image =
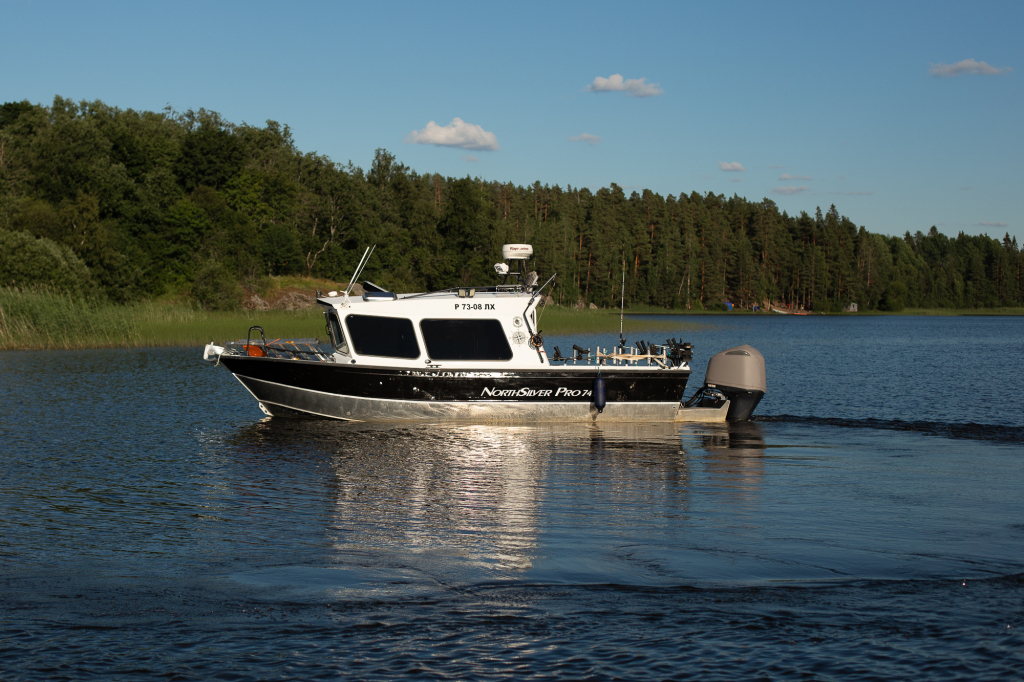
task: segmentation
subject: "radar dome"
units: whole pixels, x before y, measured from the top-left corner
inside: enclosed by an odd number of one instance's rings
[[[532,245],[526,244],[505,244],[502,248],[502,257],[506,260],[525,260],[533,257],[533,249]]]

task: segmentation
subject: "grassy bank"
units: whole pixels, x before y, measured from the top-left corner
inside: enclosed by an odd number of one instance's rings
[[[259,324],[267,330],[268,337],[324,337],[323,319],[318,310],[257,312],[249,311],[219,312],[204,311],[184,302],[151,302],[120,306],[103,302],[83,300],[67,294],[41,290],[33,291],[0,288],[0,349],[65,349],[109,347],[199,346],[211,341],[223,342],[244,337],[249,326]]]

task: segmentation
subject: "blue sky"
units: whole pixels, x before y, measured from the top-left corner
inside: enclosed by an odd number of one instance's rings
[[[870,231],[896,235],[936,226],[946,234],[1011,234],[1024,244],[1024,88],[1024,2],[784,3],[393,3],[59,2],[0,0],[0,101],[52,102],[54,95],[136,109],[211,109],[234,121],[262,125],[268,118],[291,126],[298,147],[367,168],[379,146],[418,172],[503,181],[597,188],[615,182],[627,190],[648,188],[663,195],[708,191],[774,201],[791,214],[831,205]]]

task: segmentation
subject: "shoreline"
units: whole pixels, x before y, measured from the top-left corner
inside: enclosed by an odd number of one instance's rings
[[[1001,307],[999,308],[965,309],[924,308],[909,308],[896,312],[875,310],[854,312],[828,312],[816,313],[810,310],[805,314],[783,314],[772,312],[742,310],[726,311],[704,310],[639,311],[625,311],[624,315],[665,315],[694,316],[739,316],[802,317],[846,317],[869,316],[985,316],[1024,316],[1024,307],[1016,308]],[[590,312],[605,312],[619,314],[618,310],[602,310]]]
[[[117,306],[110,304],[88,304],[61,299],[40,301],[35,309],[11,310],[12,306],[0,306],[0,350],[68,350],[110,348],[200,347],[209,342],[220,343],[245,337],[250,326],[262,325],[268,338],[326,338],[321,310],[314,308],[294,311],[270,310],[205,311],[183,303],[151,303]],[[681,334],[695,331],[724,316],[787,317],[777,313],[742,311],[633,310],[624,311],[623,329],[626,334],[651,333]],[[574,309],[552,306],[541,310],[538,326],[543,334],[556,335],[618,333],[620,311],[608,309]],[[1024,316],[1024,308],[997,308],[993,309],[910,309],[898,312],[871,311],[867,312],[819,314],[814,317],[897,316],[934,316],[938,317],[979,316]]]

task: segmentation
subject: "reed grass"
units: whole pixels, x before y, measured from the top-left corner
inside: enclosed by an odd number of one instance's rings
[[[0,288],[0,349],[69,349],[110,347],[199,346],[211,341],[220,342],[244,338],[250,325],[260,325],[265,328],[268,340],[275,338],[324,338],[323,318],[318,310],[257,312],[253,311],[211,312],[183,302],[145,302],[121,306],[102,301],[86,299],[64,292],[47,289]]]

